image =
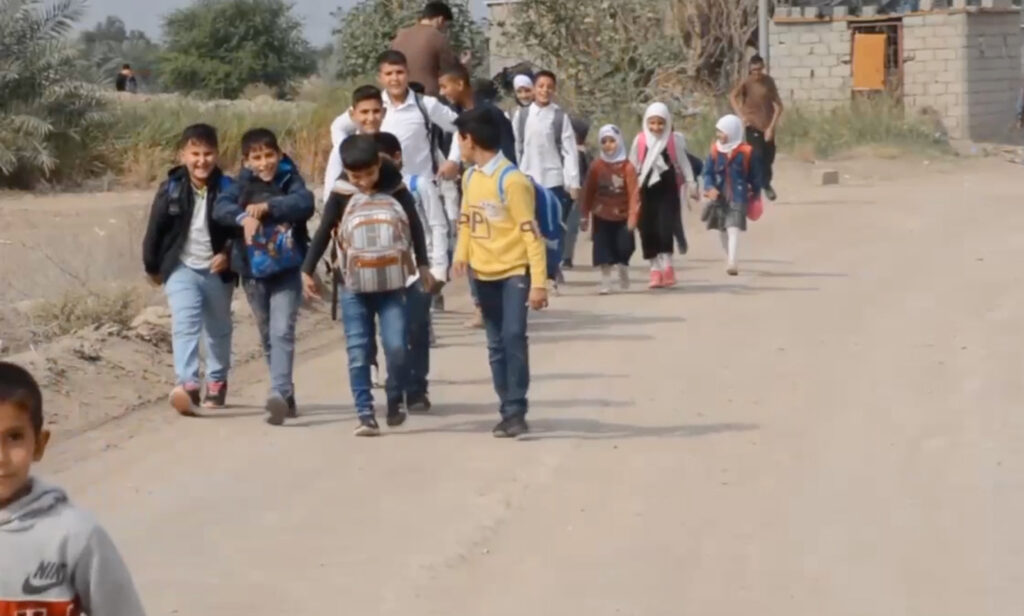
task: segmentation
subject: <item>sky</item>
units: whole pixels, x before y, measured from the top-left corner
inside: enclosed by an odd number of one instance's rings
[[[109,15],[119,16],[125,23],[128,30],[138,29],[155,39],[159,37],[163,15],[170,11],[190,4],[192,0],[89,0],[89,8],[83,23],[83,27],[90,28],[96,23],[102,21]],[[295,5],[295,11],[304,20],[307,40],[318,46],[330,42],[331,32],[336,22],[330,17],[330,13],[339,7],[349,7],[357,3],[357,0],[292,0]],[[474,13],[478,17],[485,16],[484,0],[472,0]]]

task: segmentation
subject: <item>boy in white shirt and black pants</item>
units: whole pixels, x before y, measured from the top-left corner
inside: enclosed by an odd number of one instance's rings
[[[553,73],[545,70],[537,73],[535,78],[533,103],[518,110],[513,119],[519,168],[536,182],[552,191],[561,202],[563,223],[567,220],[572,208],[572,203],[578,199],[581,183],[576,137],[571,123],[565,111],[554,100],[558,81]],[[562,256],[571,259],[572,255]]]

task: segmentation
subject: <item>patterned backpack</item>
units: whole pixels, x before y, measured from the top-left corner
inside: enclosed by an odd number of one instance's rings
[[[354,293],[368,293],[394,291],[405,287],[407,279],[416,272],[412,253],[411,228],[409,220],[401,206],[390,194],[378,193],[373,195],[357,194],[352,196],[338,227],[336,237],[341,257],[341,269],[345,286]]]

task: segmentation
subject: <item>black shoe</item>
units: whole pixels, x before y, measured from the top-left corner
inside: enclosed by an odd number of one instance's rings
[[[293,394],[286,397],[286,402],[288,406],[287,418],[298,418],[297,407],[296,402],[294,394]]]
[[[359,417],[359,424],[354,431],[354,435],[358,437],[372,437],[379,436],[380,432],[379,426],[376,420],[373,416],[367,416],[363,417]]]
[[[397,402],[388,402],[388,410],[386,418],[386,422],[389,427],[397,427],[402,425],[406,421],[407,415],[400,400]]]
[[[432,405],[430,400],[427,394],[417,394],[407,396],[407,405],[409,413],[416,414],[421,414],[430,412]]]
[[[529,427],[524,418],[520,416],[515,417],[502,420],[493,430],[493,434],[495,438],[516,438],[529,432]]]
[[[573,261],[570,259],[565,259],[562,263],[561,267],[565,269],[573,269],[574,265],[573,266]]]
[[[203,405],[204,408],[215,409],[225,408],[228,385],[227,381],[211,381],[206,384],[206,390]],[[189,392],[193,397],[193,403],[198,405],[199,391]]]
[[[266,421],[269,425],[278,426],[283,425],[288,414],[289,408],[287,400],[279,394],[275,393],[267,397],[265,408],[268,414]]]
[[[777,195],[774,189],[770,186],[766,186],[764,189],[765,196],[771,201],[776,201]]]
[[[443,295],[438,294],[438,295],[433,296],[432,303],[432,309],[437,312],[445,312],[445,299]]]

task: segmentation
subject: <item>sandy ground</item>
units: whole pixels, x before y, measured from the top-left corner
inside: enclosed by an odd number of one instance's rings
[[[458,327],[462,315],[448,314],[438,325],[442,346],[433,353],[433,412],[375,440],[356,439],[338,328],[327,325],[297,366],[302,418],[284,428],[272,429],[260,421],[263,373],[252,366],[234,379],[234,408],[204,419],[180,420],[162,407],[143,410],[56,445],[41,470],[103,519],[125,553],[151,614],[242,615],[337,613],[444,615],[575,615],[947,616],[1015,614],[1024,603],[1024,485],[1020,328],[1024,250],[1023,178],[1018,167],[990,161],[851,161],[837,164],[846,174],[842,187],[813,187],[805,166],[785,165],[777,183],[784,196],[742,240],[742,276],[726,278],[717,240],[690,221],[691,252],[676,290],[596,297],[593,272],[573,271],[567,293],[531,321],[533,435],[518,442],[495,441],[488,431],[497,418],[481,334]],[[639,265],[632,274],[637,288],[645,273]]]

